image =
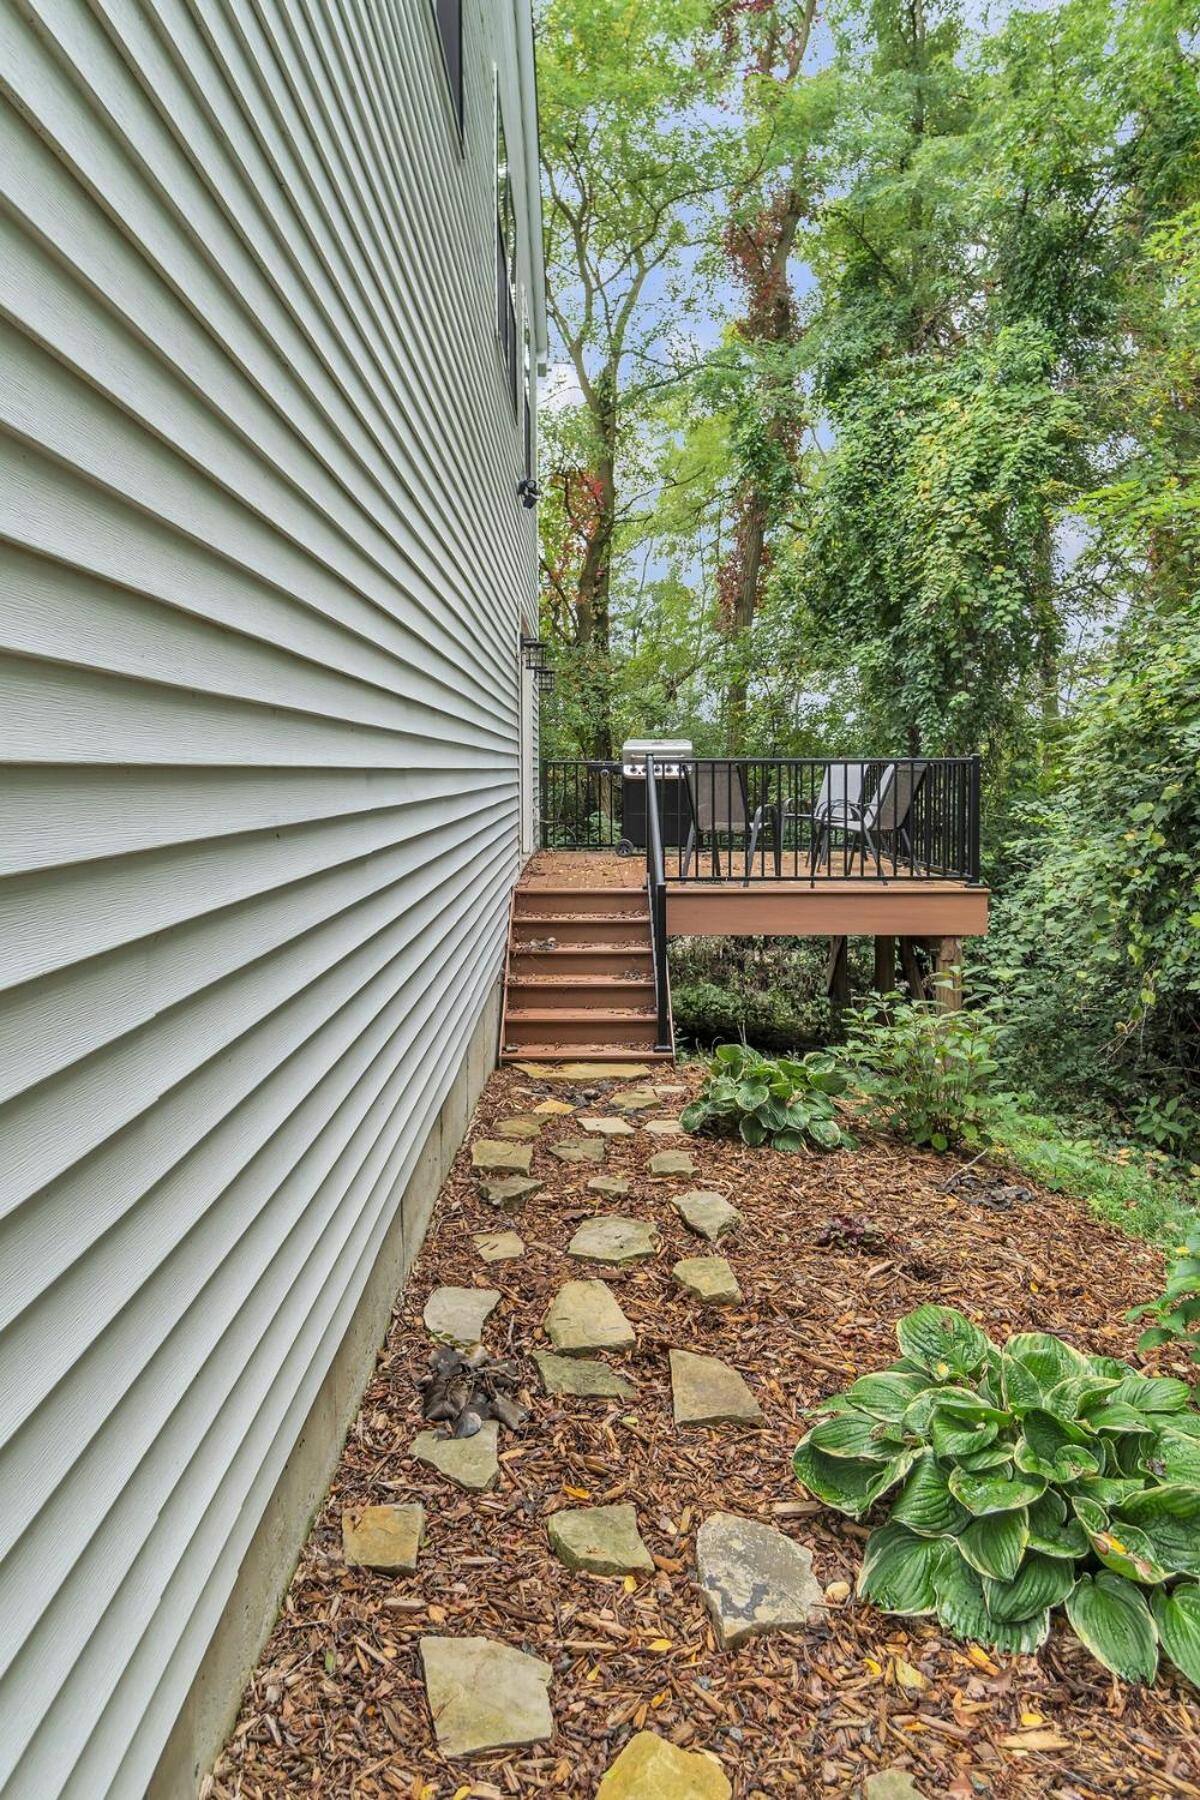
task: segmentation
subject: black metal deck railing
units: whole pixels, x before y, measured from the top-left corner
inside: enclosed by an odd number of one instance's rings
[[[961,757],[791,758],[699,758],[629,776],[615,762],[547,761],[541,767],[541,843],[546,848],[645,852],[653,808],[665,880],[723,882],[949,879],[973,883],[979,880],[980,769],[978,756]]]

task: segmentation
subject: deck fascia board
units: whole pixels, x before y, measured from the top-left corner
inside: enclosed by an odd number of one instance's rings
[[[815,884],[780,882],[667,884],[667,935],[883,935],[925,937],[962,937],[986,934],[990,893],[986,887],[908,879],[894,883],[828,882]]]

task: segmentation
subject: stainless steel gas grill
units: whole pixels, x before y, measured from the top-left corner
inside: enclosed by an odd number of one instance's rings
[[[623,856],[645,849],[647,832],[646,803],[646,762],[649,755],[654,757],[656,784],[659,801],[662,840],[664,847],[680,847],[687,841],[690,813],[684,767],[693,757],[691,740],[677,738],[660,740],[638,739],[627,740],[622,748],[622,838],[618,848]]]

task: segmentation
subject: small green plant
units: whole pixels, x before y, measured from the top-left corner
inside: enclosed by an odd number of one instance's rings
[[[899,1484],[888,1518],[867,1541],[857,1592],[890,1613],[935,1616],[952,1634],[1013,1653],[1033,1653],[1047,1640],[1053,1608],[1062,1605],[1077,1637],[1102,1665],[1124,1680],[1150,1682],[1157,1672],[1159,1645],[1181,1673],[1200,1685],[1200,1562],[1200,1417],[1184,1381],[1143,1375],[1113,1358],[1086,1356],[1052,1334],[1015,1334],[1000,1350],[969,1319],[952,1309],[926,1303],[898,1322],[901,1359],[813,1409],[820,1416],[794,1452],[795,1475],[817,1499],[857,1519]]]
[[[1196,1226],[1174,1253],[1163,1294],[1155,1300],[1133,1309],[1125,1315],[1131,1322],[1148,1316],[1156,1321],[1143,1334],[1138,1343],[1138,1351],[1143,1352],[1169,1344],[1174,1344],[1186,1349],[1194,1362],[1200,1363],[1200,1226]]]
[[[984,1143],[991,1100],[991,1080],[998,1066],[993,1053],[997,1027],[987,1009],[944,1011],[934,1002],[912,1001],[896,995],[887,997],[888,1019],[858,1013],[847,1028],[847,1054],[858,1072],[857,1082],[864,1111],[874,1124],[915,1144],[943,1151],[961,1144],[976,1148]]]
[[[767,1059],[755,1051],[737,1044],[719,1047],[710,1066],[710,1076],[700,1097],[683,1110],[681,1121],[685,1131],[738,1136],[751,1147],[767,1144],[784,1151],[799,1151],[810,1143],[824,1149],[853,1147],[853,1141],[842,1126],[833,1099],[845,1090],[848,1081],[832,1056],[814,1051],[801,1059]]]

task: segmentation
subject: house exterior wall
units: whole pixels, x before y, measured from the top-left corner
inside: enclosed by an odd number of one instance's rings
[[[0,1792],[5,1799],[144,1794],[215,1638],[239,1640],[224,1680],[256,1649],[381,1330],[381,1269],[400,1280],[490,1055],[509,892],[519,864],[519,636],[534,623],[535,515],[521,508],[522,430],[506,389],[495,328],[494,69],[517,183],[519,276],[542,346],[531,43],[521,0],[465,0],[462,147],[428,0],[0,0],[0,1028]],[[236,1698],[211,1689],[206,1730]],[[189,1746],[176,1768],[167,1792],[187,1792]]]

